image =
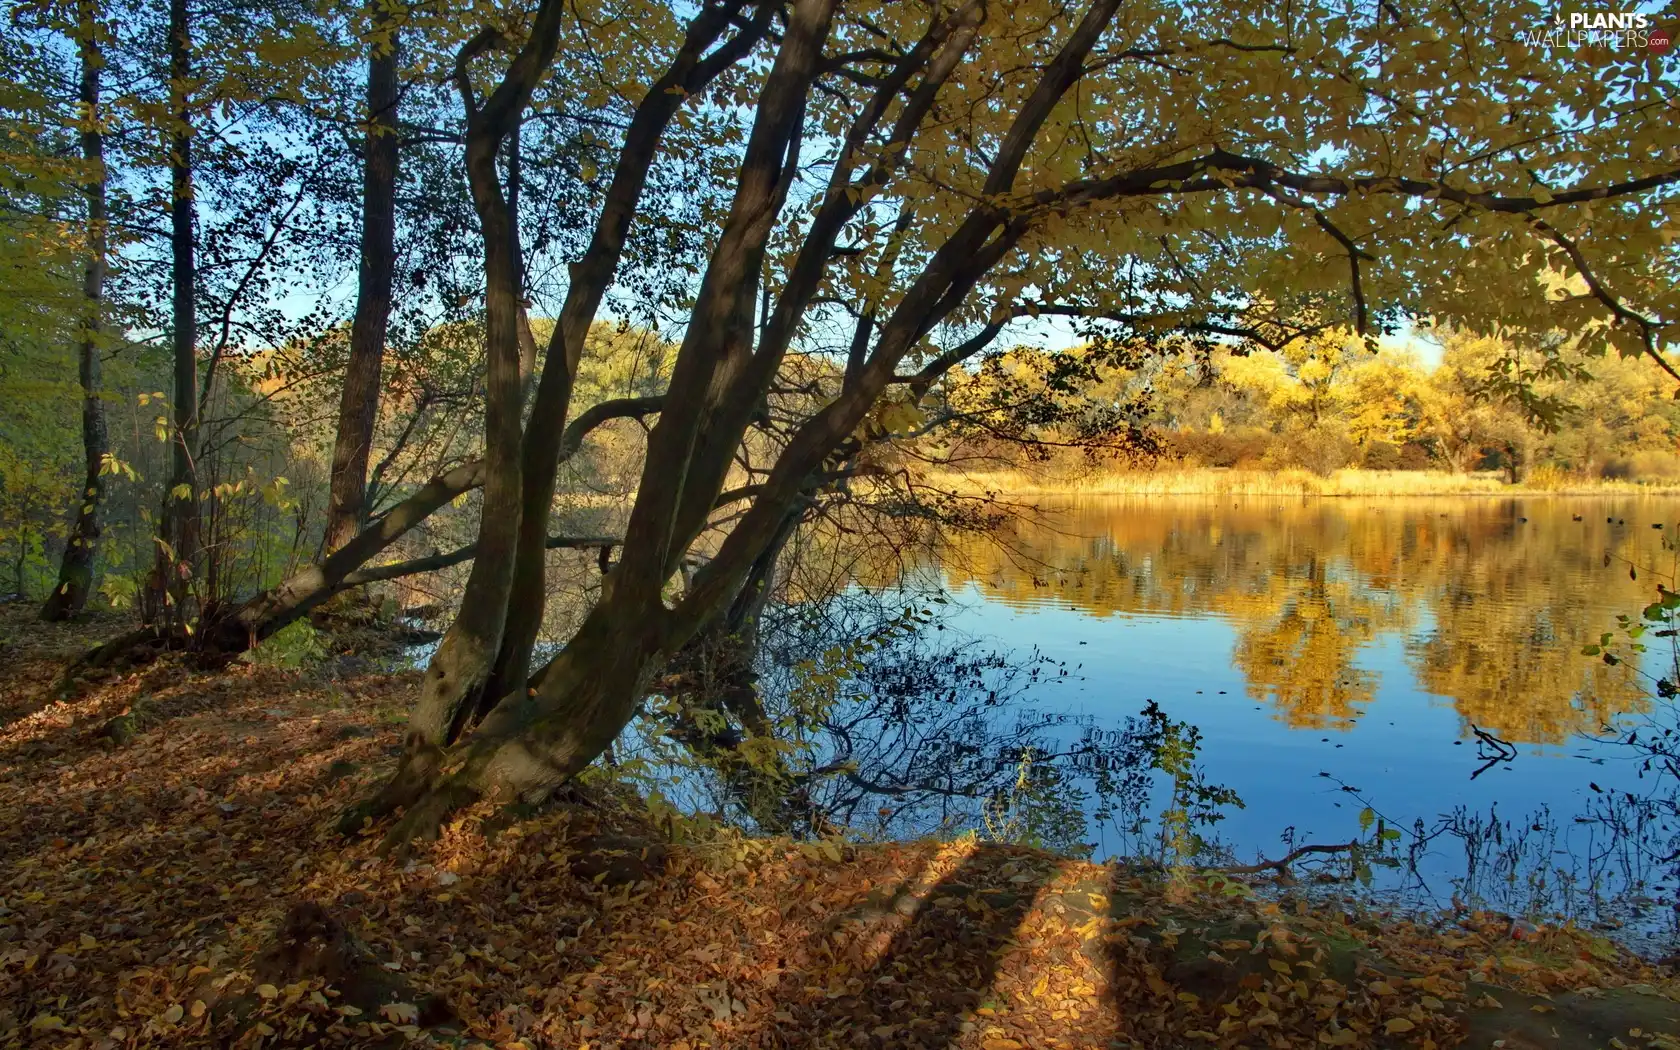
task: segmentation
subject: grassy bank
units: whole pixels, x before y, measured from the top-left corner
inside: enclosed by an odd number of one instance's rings
[[[260,667],[215,676],[171,664],[88,683],[69,701],[46,692],[61,659],[89,640],[70,628],[36,628],[16,606],[0,609],[0,810],[21,818],[0,822],[0,1046],[101,1047],[451,1046],[525,1050],[544,1048],[860,1047],[995,1050],[1049,1047],[1460,1047],[1676,1048],[1673,974],[1574,930],[1541,931],[1514,941],[1508,920],[1467,914],[1433,926],[1321,904],[1270,900],[1241,885],[1153,875],[971,840],[872,845],[690,833],[682,842],[601,794],[487,834],[482,806],[409,861],[380,857],[371,837],[346,843],[331,828],[338,812],[390,770],[417,675],[334,677]],[[100,730],[124,710],[143,712],[134,734],[117,744]]]
[[[1276,471],[1204,468],[1076,473],[1014,469],[979,472],[941,472],[931,480],[940,487],[967,494],[999,493],[1018,494],[1285,496],[1346,497],[1480,495],[1611,495],[1680,494],[1680,485],[1610,480],[1587,481],[1551,475],[1526,483],[1511,485],[1499,474],[1486,472],[1463,474],[1438,471],[1391,471],[1346,469],[1323,475],[1296,469]]]

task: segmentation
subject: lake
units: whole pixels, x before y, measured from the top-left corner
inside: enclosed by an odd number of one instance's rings
[[[1204,734],[1200,757],[1210,780],[1233,788],[1246,803],[1213,829],[1238,858],[1279,857],[1289,842],[1339,843],[1358,836],[1366,807],[1402,828],[1449,829],[1420,848],[1416,873],[1377,873],[1421,903],[1447,903],[1455,891],[1515,911],[1578,910],[1596,883],[1647,926],[1669,910],[1648,851],[1613,842],[1602,821],[1579,823],[1614,790],[1650,791],[1629,748],[1602,740],[1604,726],[1626,729],[1653,717],[1652,685],[1630,661],[1612,666],[1581,651],[1654,599],[1658,582],[1673,586],[1676,557],[1667,541],[1680,527],[1680,500],[1632,497],[1320,499],[1155,497],[1089,499],[1052,504],[988,537],[947,540],[932,569],[951,596],[945,623],[978,639],[1064,661],[1072,674],[1032,687],[1036,706],[1115,727],[1151,700]],[[1119,849],[1113,828],[1092,827],[1101,857]]]

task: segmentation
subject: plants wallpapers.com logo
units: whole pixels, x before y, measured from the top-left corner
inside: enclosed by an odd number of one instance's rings
[[[1657,25],[1655,16],[1638,12],[1600,12],[1562,12],[1554,16],[1551,25],[1542,28],[1519,31],[1518,39],[1532,47],[1559,48],[1601,47],[1617,49],[1646,50],[1659,55],[1665,54],[1672,48],[1675,29]]]

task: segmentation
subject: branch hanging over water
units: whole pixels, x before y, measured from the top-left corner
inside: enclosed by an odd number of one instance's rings
[[[1279,860],[1264,860],[1256,864],[1225,866],[1213,869],[1224,874],[1256,874],[1276,870],[1282,882],[1289,883],[1296,881],[1289,866],[1307,856],[1352,853],[1358,846],[1357,841],[1344,844],[1318,845],[1306,845],[1296,848]]]

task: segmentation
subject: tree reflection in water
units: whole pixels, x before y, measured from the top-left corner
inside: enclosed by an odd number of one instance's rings
[[[1391,499],[1385,501],[1173,498],[1169,500],[1105,499],[1069,503],[1037,520],[1017,516],[990,536],[954,536],[937,554],[940,571],[953,591],[972,586],[988,600],[1019,607],[1054,602],[1096,617],[1137,615],[1221,618],[1238,632],[1233,658],[1255,700],[1270,703],[1291,728],[1343,728],[1371,703],[1375,680],[1355,661],[1382,634],[1402,635],[1420,685],[1452,702],[1464,720],[1513,743],[1558,744],[1644,707],[1645,693],[1627,670],[1581,660],[1578,650],[1604,630],[1606,610],[1643,603],[1644,586],[1628,579],[1628,563],[1659,551],[1663,533],[1605,522],[1604,501]],[[1673,501],[1616,502],[1616,517],[1642,523],[1674,510]],[[1578,503],[1600,510],[1575,517]]]
[[[1664,695],[1645,653],[1607,662],[1580,653],[1606,629],[1607,610],[1644,603],[1664,536],[1616,525],[1565,502],[1490,500],[1376,505],[1189,500],[1076,504],[1059,516],[1003,518],[988,529],[945,536],[919,567],[904,565],[902,545],[875,564],[863,553],[849,561],[852,585],[783,594],[765,610],[754,664],[769,731],[720,767],[662,741],[656,701],[621,760],[683,775],[685,801],[770,830],[883,839],[966,831],[1080,855],[1089,851],[1094,820],[1108,828],[1107,853],[1159,863],[1224,863],[1235,860],[1214,835],[1219,816],[1240,802],[1197,766],[1194,729],[1153,710],[1109,728],[1063,711],[1057,688],[1080,672],[1033,652],[960,636],[942,616],[942,593],[967,588],[1000,605],[1068,605],[1092,617],[1213,616],[1233,626],[1232,662],[1251,696],[1293,729],[1347,729],[1373,705],[1378,681],[1360,656],[1385,638],[1398,638],[1417,684],[1455,707],[1467,742],[1478,732],[1517,745],[1560,745],[1644,718],[1649,792],[1601,793],[1580,813],[1459,807],[1435,816],[1404,811],[1405,799],[1372,797],[1361,804],[1398,811],[1357,833],[1355,851],[1326,855],[1291,876],[1359,880],[1418,905],[1482,904],[1515,914],[1605,916],[1663,899],[1673,861],[1674,760],[1663,733],[1677,672]],[[1630,502],[1612,516],[1644,522],[1650,508]]]

